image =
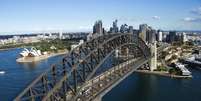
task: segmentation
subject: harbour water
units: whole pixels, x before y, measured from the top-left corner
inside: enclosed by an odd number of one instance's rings
[[[52,63],[57,63],[61,60],[62,56],[58,56],[52,57],[46,60],[43,60],[39,62],[31,63],[17,63],[16,61],[16,57],[19,55],[17,54],[23,50],[21,49],[17,48],[19,49],[12,49],[5,51],[0,51],[0,70],[5,72],[4,74],[0,74],[0,101],[13,101],[11,100],[24,89],[27,85],[31,83],[32,79],[33,80],[40,74],[50,67]]]
[[[179,79],[173,78],[160,76],[156,75],[152,75],[139,73],[134,73],[124,80],[117,86],[114,88],[107,94],[103,97],[103,101],[201,101],[201,95],[200,97],[201,91],[201,70],[191,69],[190,70],[193,74],[193,78],[191,79],[185,79],[177,78]]]
[[[106,95],[103,97],[103,101],[200,101],[201,97],[200,95],[201,93],[201,70],[190,69],[190,70],[193,74],[193,78],[191,79],[176,79],[172,78],[146,74],[134,73],[124,80],[122,82]],[[22,49],[13,49],[5,51],[0,51],[0,70],[6,71],[5,72],[5,74],[0,74],[0,101],[12,101],[13,98],[18,94],[33,80],[40,74],[50,67],[52,63],[57,63],[61,60],[62,56],[58,56],[49,58],[49,59],[34,63],[18,63],[16,62],[16,58],[18,54]]]

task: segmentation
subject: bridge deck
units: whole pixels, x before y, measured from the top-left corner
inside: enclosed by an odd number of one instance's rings
[[[82,89],[81,92],[78,97],[77,101],[87,101],[95,99],[98,96],[103,96],[108,92],[120,82],[133,72],[135,69],[139,67],[145,63],[146,63],[146,60],[142,59],[133,59],[113,67],[105,72],[92,79],[88,81]]]

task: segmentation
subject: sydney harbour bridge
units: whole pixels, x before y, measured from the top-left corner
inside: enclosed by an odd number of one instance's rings
[[[138,68],[143,66],[149,68],[151,71],[153,63],[152,60],[155,57],[154,52],[152,52],[150,46],[146,45],[144,41],[140,38],[139,38],[132,34],[127,33],[127,34],[123,33],[123,34],[117,33],[119,34],[110,34],[97,37],[85,42],[71,51],[63,58],[61,62],[51,66],[48,70],[43,73],[37,78],[26,88],[13,100],[18,101],[100,101],[103,96],[119,83],[131,74]]]

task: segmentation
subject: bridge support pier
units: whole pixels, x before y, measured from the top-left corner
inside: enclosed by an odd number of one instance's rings
[[[156,42],[155,42],[153,43],[152,44],[150,49],[151,51],[151,56],[152,56],[149,62],[150,71],[152,71],[156,69],[157,69],[157,51]]]

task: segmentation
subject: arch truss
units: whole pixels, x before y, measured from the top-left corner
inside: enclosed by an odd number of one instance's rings
[[[88,41],[76,48],[71,51],[62,59],[61,63],[54,65],[45,72],[43,73],[37,78],[21,93],[15,98],[15,101],[42,101],[40,100],[47,101],[67,101],[78,100],[78,98],[85,101],[82,95],[83,89],[87,88],[85,87],[86,83],[93,79],[96,72],[107,59],[118,50],[118,58],[123,57],[122,61],[117,64],[122,64],[129,60],[142,58],[145,60],[149,59],[151,55],[150,51],[146,44],[140,38],[136,38],[133,34],[109,34],[111,35],[106,35],[95,38]],[[131,56],[131,58],[127,57]],[[135,64],[130,64],[133,65]]]

